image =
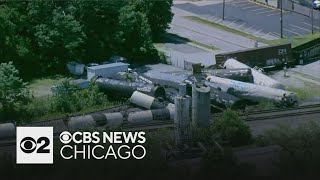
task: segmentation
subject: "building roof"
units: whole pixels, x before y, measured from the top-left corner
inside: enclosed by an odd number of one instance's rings
[[[120,66],[124,66],[124,65],[128,66],[130,64],[120,62],[118,63],[113,63],[100,65],[96,66],[89,67],[86,69],[95,70],[109,68]]]

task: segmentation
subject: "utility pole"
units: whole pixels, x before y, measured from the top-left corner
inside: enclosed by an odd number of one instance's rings
[[[225,0],[223,0],[223,13],[222,20],[226,19],[225,18]]]
[[[311,18],[312,30],[312,34],[314,34],[314,16],[313,7],[311,7]]]
[[[281,10],[280,14],[280,18],[281,32],[281,38],[283,38],[283,14],[282,10],[283,10],[282,0],[279,2],[281,3],[280,6],[280,10]]]

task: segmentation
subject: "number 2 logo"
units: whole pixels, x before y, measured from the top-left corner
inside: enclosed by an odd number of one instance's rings
[[[46,148],[49,146],[50,142],[49,138],[45,137],[41,137],[36,140],[31,137],[26,137],[22,139],[20,143],[20,147],[23,152],[29,154],[29,153],[33,153],[36,149],[36,153],[50,153],[50,149]],[[38,147],[37,149],[38,145],[40,145],[39,148]]]

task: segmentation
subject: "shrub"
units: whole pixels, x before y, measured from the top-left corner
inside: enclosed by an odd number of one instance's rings
[[[83,90],[79,88],[75,85],[70,83],[70,81],[66,80],[61,83],[61,84],[54,88],[53,89],[53,99],[52,108],[59,112],[67,112],[65,113],[77,112],[87,108],[99,106],[106,105],[110,104],[108,100],[107,101],[107,96],[101,92],[100,93],[98,88],[94,82],[90,82],[89,88]]]
[[[159,58],[159,62],[164,64],[168,64],[167,61],[166,55],[165,52],[159,51],[158,54]]]
[[[0,104],[2,108],[3,114],[4,112],[4,118],[2,119],[10,119],[15,113],[15,108],[20,104],[25,104],[29,99],[29,91],[26,83],[22,81],[22,80],[19,76],[19,72],[15,67],[12,62],[8,62],[10,63],[1,63],[0,66]]]
[[[320,176],[319,170],[320,162],[320,123],[311,121],[307,123],[303,124],[296,128],[286,125],[280,125],[276,128],[266,131],[263,137],[263,143],[266,145],[279,145],[281,148],[279,160],[275,162],[279,175],[284,176],[298,178],[308,179],[311,177],[316,177]]]
[[[52,105],[54,110],[61,112],[75,112],[80,110],[78,106],[76,95],[80,90],[76,85],[71,84],[69,80],[65,80],[57,86],[53,88],[52,87],[53,97],[54,97]]]
[[[14,120],[18,123],[27,123],[33,121],[51,119],[56,118],[60,118],[66,115],[70,115],[72,113],[80,113],[91,112],[104,109],[111,106],[116,105],[122,102],[110,102],[105,94],[99,91],[98,87],[92,82],[87,89],[81,89],[67,80],[65,80],[56,87],[52,88],[53,94],[52,96],[45,96],[33,98],[26,104],[20,105],[15,108],[15,117],[11,119]],[[1,113],[0,118],[2,119]]]
[[[20,106],[19,113],[19,119],[15,119],[19,121],[29,122],[39,117],[44,118],[47,116],[52,115],[52,107],[51,103],[53,100],[53,98],[49,96],[45,96],[43,97],[39,97],[31,99],[31,101],[25,106]]]
[[[236,112],[229,109],[228,109],[223,112],[223,116],[221,118],[214,120],[214,122],[211,128],[211,131],[215,133],[221,141],[231,145],[233,146],[237,146],[246,145],[250,143],[252,135],[249,126],[248,126],[241,120]]]
[[[108,100],[106,95],[99,91],[99,89],[97,85],[93,82],[91,82],[89,88],[79,91],[75,94],[75,96],[78,101],[78,105],[80,108],[83,107],[93,107],[98,106],[111,104]]]

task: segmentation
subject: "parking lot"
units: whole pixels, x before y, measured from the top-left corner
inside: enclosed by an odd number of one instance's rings
[[[219,21],[219,23],[232,26],[234,28],[251,33],[256,32],[257,34],[261,32],[262,33],[269,34],[276,37],[280,37],[281,30],[280,25],[280,10],[278,9],[259,4],[245,0],[237,0],[226,2],[225,7],[225,20],[221,22],[223,5],[221,0],[221,3],[213,4],[202,6],[198,6],[192,3],[176,4],[174,6],[181,9],[188,11],[206,18]],[[312,23],[311,18],[303,15],[292,12],[287,11],[283,11],[283,35],[288,37],[312,33]],[[316,12],[314,14],[314,32],[320,32],[320,13]]]

